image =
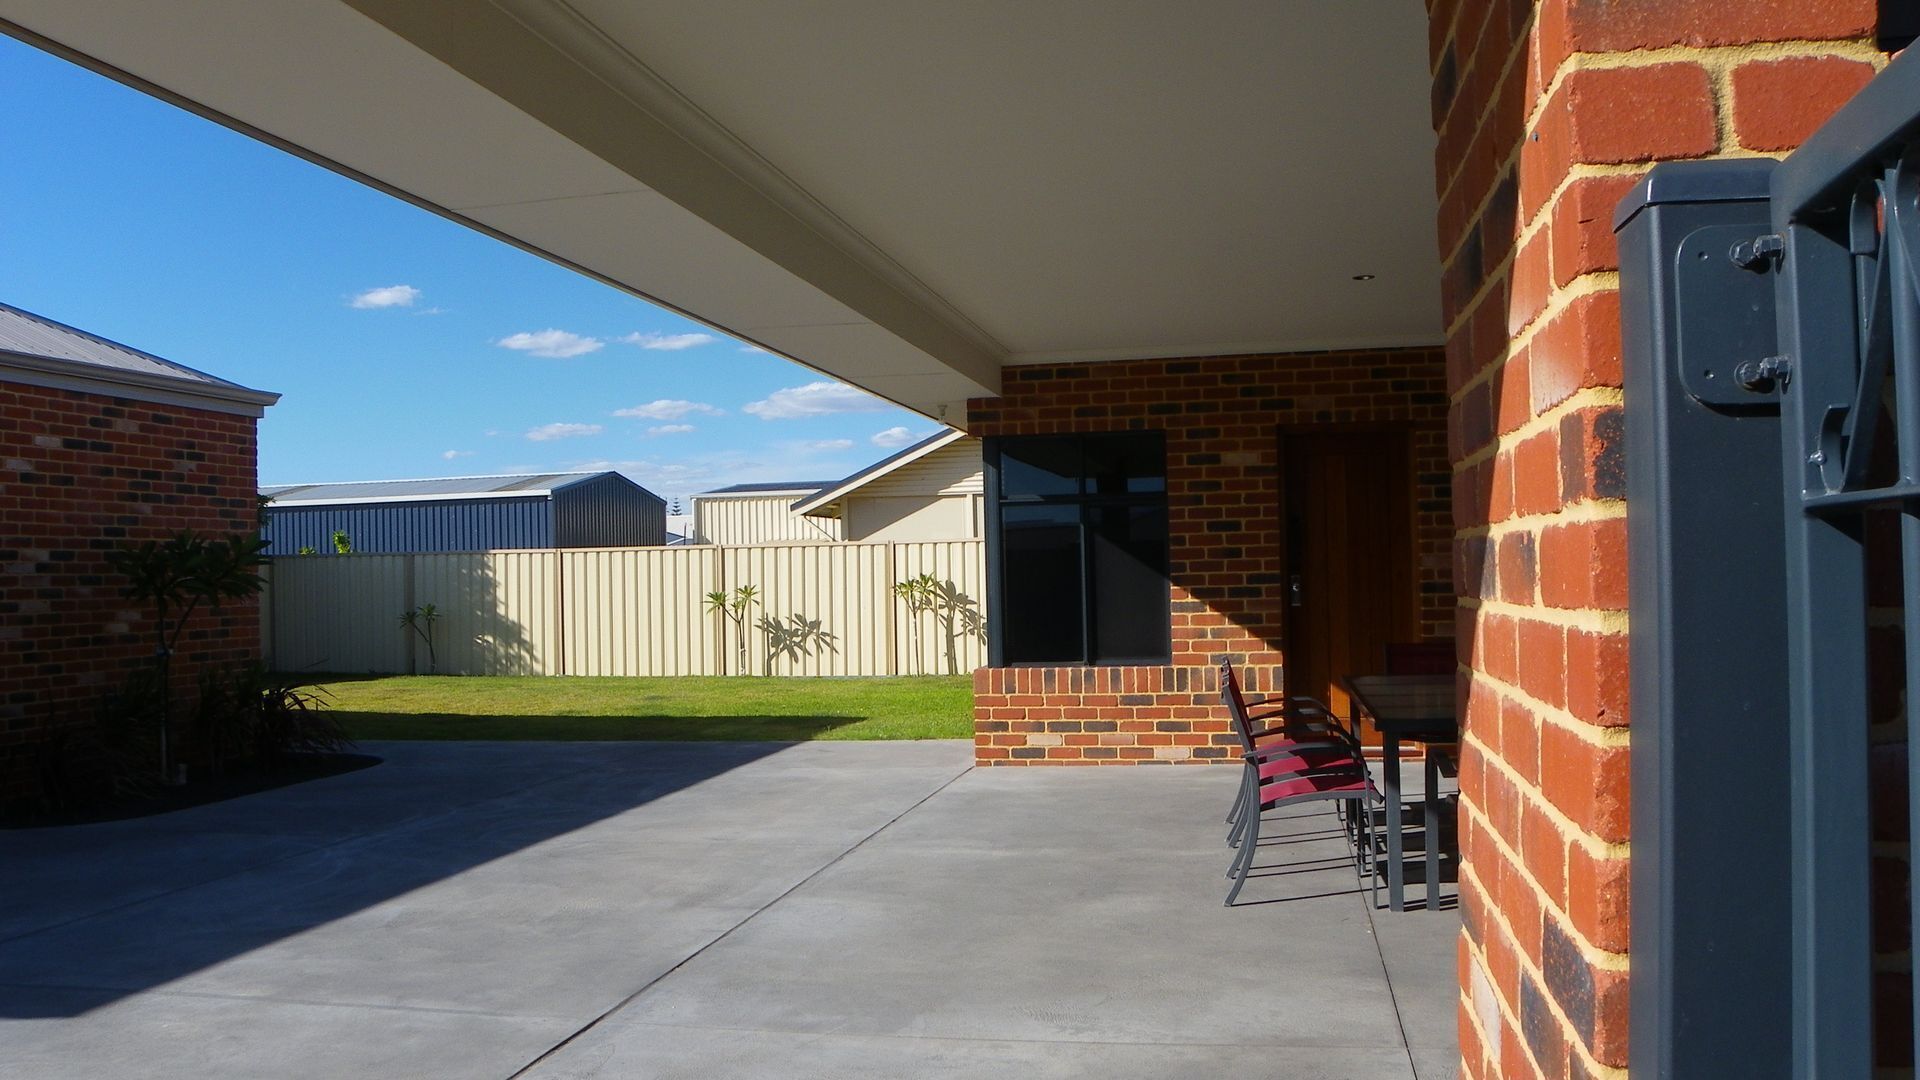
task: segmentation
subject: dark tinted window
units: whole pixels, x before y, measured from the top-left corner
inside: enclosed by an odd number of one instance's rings
[[[1088,494],[1137,494],[1165,492],[1165,464],[1164,443],[1157,434],[1107,436],[1087,439],[1084,451],[1084,469]]]
[[[1081,452],[1079,438],[1068,437],[1006,440],[1000,455],[1000,495],[1007,499],[1079,495],[1080,490]]]
[[[1159,432],[1125,434],[995,439],[987,451],[997,476],[998,529],[988,538],[1001,594],[992,610],[997,663],[1166,663],[1170,655],[1165,445]]]
[[[1079,662],[1084,655],[1082,549],[1078,507],[1072,504],[1007,506],[1002,510],[1004,593],[1001,606],[1007,655],[1020,657],[1019,662]]]
[[[1167,574],[1167,514],[1164,506],[1122,505],[1095,505],[1087,507],[1087,523],[1091,546],[1094,638],[1098,657],[1108,662],[1164,661],[1170,650],[1169,604]]]

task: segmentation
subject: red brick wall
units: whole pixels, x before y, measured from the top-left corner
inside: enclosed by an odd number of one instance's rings
[[[102,696],[153,655],[152,622],[120,595],[122,580],[107,566],[104,553],[125,542],[164,537],[184,528],[217,535],[256,529],[256,419],[0,381],[0,689],[0,806],[37,798],[41,747],[61,727],[90,719]],[[257,658],[260,649],[257,606],[250,600],[196,616],[180,645],[176,686],[190,691],[200,664]]]
[[[1462,656],[1471,669],[1463,687],[1461,1038],[1466,1077],[1617,1077],[1627,1065],[1629,818],[1625,508],[1621,455],[1619,278],[1610,220],[1616,202],[1655,160],[1774,153],[1794,146],[1882,63],[1871,44],[1876,5],[1868,0],[1429,0],[1443,288]]]
[[[1250,690],[1277,691],[1284,666],[1279,440],[1283,426],[1385,425],[1405,428],[1415,457],[1414,553],[1421,633],[1428,637],[1451,637],[1455,610],[1450,574],[1443,357],[1438,348],[1016,367],[1005,372],[1002,397],[970,402],[968,431],[981,436],[1156,430],[1166,433],[1172,604],[1171,667],[982,669],[975,674],[976,759],[985,765],[1239,762],[1234,740],[1218,704],[1215,666],[1224,655],[1245,668]]]

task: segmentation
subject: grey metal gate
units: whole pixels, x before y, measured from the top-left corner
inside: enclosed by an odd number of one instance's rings
[[[1633,1066],[1639,1076],[1870,1077],[1877,1029],[1911,1030],[1914,995],[1875,993],[1874,850],[1870,770],[1873,677],[1868,648],[1870,592],[1878,576],[1901,583],[1884,609],[1903,608],[1906,742],[1920,729],[1920,603],[1911,602],[1920,576],[1920,54],[1899,58],[1789,159],[1660,165],[1619,211],[1626,358],[1634,730]],[[1897,517],[1897,558],[1870,557],[1876,518]],[[1920,833],[1910,757],[1898,837]],[[1911,889],[1893,920],[1912,924]]]

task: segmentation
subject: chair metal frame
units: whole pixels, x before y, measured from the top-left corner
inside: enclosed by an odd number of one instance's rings
[[[1242,694],[1230,661],[1223,661],[1220,670],[1221,698],[1243,747],[1244,768],[1234,807],[1229,813],[1229,845],[1238,849],[1226,876],[1234,882],[1224,902],[1232,907],[1246,881],[1259,840],[1261,816],[1269,809],[1319,801],[1338,801],[1352,805],[1344,816],[1359,875],[1367,872],[1362,853],[1372,850],[1369,803],[1383,801],[1367,768],[1359,743],[1326,708],[1308,700],[1282,699],[1281,705],[1262,709],[1256,714]],[[1269,799],[1268,791],[1280,791]]]

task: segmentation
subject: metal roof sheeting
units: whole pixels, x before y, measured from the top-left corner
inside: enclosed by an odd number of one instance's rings
[[[699,493],[695,498],[716,495],[753,494],[768,494],[782,492],[805,493],[817,491],[834,483],[833,480],[759,483],[743,483]]]
[[[598,477],[616,474],[604,472],[571,472],[562,473],[521,474],[380,481],[263,486],[259,492],[279,505],[437,500],[467,498],[541,497],[561,488]]]
[[[77,329],[0,302],[0,371],[8,381],[257,417],[278,400],[279,394],[253,389]]]
[[[238,384],[85,332],[0,302],[0,351],[28,357],[73,362],[130,373],[171,378],[212,387],[246,389]]]
[[[307,547],[328,553],[334,529],[346,532],[356,553],[440,552],[562,547],[567,548],[649,546],[665,542],[665,502],[616,471],[529,474],[267,487],[261,491],[271,499],[266,511],[269,555],[292,555]]]

